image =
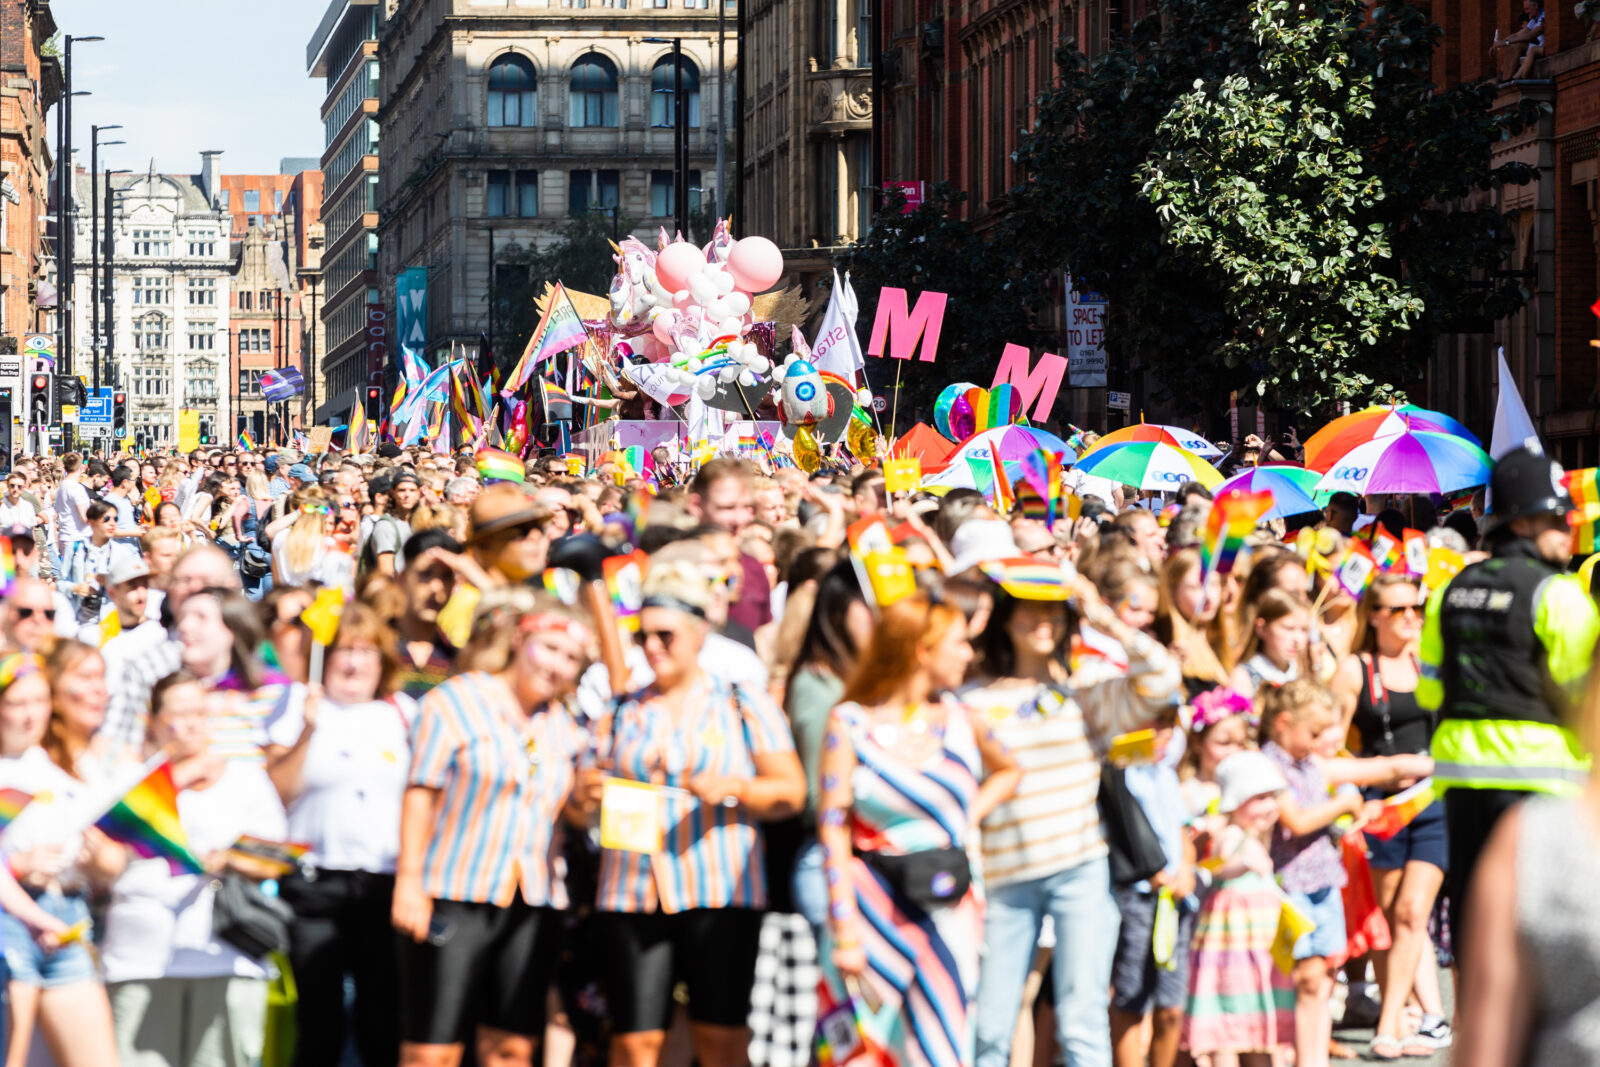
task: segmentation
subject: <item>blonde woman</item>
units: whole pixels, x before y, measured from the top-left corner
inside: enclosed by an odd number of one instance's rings
[[[1214,688],[1227,686],[1230,675],[1217,651],[1208,640],[1207,629],[1216,619],[1222,600],[1222,580],[1214,574],[1209,582],[1202,582],[1199,550],[1188,548],[1174,553],[1162,568],[1160,578],[1160,598],[1154,626],[1155,634],[1179,661],[1185,695],[1191,699],[1199,693]]]
[[[319,490],[311,489],[299,494],[292,523],[287,529],[280,529],[271,537],[274,585],[306,585],[313,581],[326,583],[332,575],[329,540],[335,520],[334,508]]]

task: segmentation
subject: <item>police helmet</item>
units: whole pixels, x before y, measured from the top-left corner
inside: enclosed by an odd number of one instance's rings
[[[1565,472],[1560,464],[1546,456],[1535,440],[1508,453],[1498,461],[1491,476],[1489,530],[1498,529],[1518,518],[1545,515],[1565,515],[1573,509],[1573,502],[1564,484]]]

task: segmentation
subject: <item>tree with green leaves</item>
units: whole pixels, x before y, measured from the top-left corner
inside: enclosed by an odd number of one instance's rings
[[[1231,389],[1257,391],[1272,408],[1306,411],[1403,390],[1415,382],[1438,334],[1514,310],[1526,296],[1514,280],[1494,275],[1510,244],[1506,221],[1494,209],[1463,206],[1470,193],[1532,179],[1521,165],[1491,166],[1492,146],[1538,117],[1534,104],[1495,113],[1493,85],[1474,83],[1439,90],[1426,76],[1442,31],[1410,4],[1338,0],[1170,0],[1095,62],[1066,50],[1058,57],[1061,85],[1040,99],[1040,120],[1017,153],[1028,179],[1014,194],[1004,238],[1032,269],[1059,262],[1112,301],[1105,342],[1114,364],[1148,370],[1181,410],[1218,412]]]
[[[628,237],[634,223],[625,217],[614,220],[609,212],[596,211],[574,214],[565,221],[558,239],[543,249],[532,247],[499,253],[494,298],[496,302],[496,361],[504,372],[514,366],[538,322],[537,300],[543,293],[547,284],[559,281],[571,290],[599,294],[608,292],[615,270],[612,243],[613,233]]]

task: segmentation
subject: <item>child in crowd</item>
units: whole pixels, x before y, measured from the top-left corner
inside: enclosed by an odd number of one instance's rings
[[[1331,692],[1308,679],[1294,679],[1266,694],[1261,725],[1262,753],[1278,766],[1288,785],[1281,800],[1277,827],[1273,833],[1271,853],[1280,884],[1297,910],[1317,925],[1294,945],[1296,1067],[1323,1067],[1327,1064],[1331,1031],[1330,999],[1333,984],[1326,957],[1343,957],[1347,941],[1341,891],[1347,880],[1339,847],[1327,831],[1341,816],[1375,815],[1379,804],[1371,801],[1371,812],[1358,793],[1340,793],[1330,797],[1329,784],[1315,755],[1319,736],[1339,720]]]
[[[1201,907],[1192,944],[1188,992],[1182,1029],[1184,1047],[1196,1057],[1208,1056],[1211,1067],[1271,1067],[1276,1049],[1292,1042],[1296,1023],[1293,989],[1273,961],[1271,951],[1283,897],[1272,881],[1274,867],[1268,847],[1286,782],[1276,763],[1259,752],[1240,750],[1218,764],[1219,810],[1229,820],[1215,840],[1204,867],[1212,870],[1213,886]]]
[[[1232,687],[1255,700],[1259,708],[1263,692],[1306,674],[1311,622],[1310,604],[1301,596],[1275,587],[1263,593],[1257,605],[1251,632],[1233,674]]]
[[[1216,810],[1221,791],[1216,776],[1219,764],[1228,756],[1252,746],[1252,717],[1256,708],[1249,698],[1231,689],[1213,689],[1199,694],[1193,699],[1187,747],[1179,771],[1181,793],[1196,832],[1202,834],[1219,830],[1224,822]]]
[[[1152,1067],[1170,1067],[1177,1062],[1188,976],[1188,956],[1197,905],[1194,843],[1185,830],[1186,813],[1176,766],[1183,748],[1173,746],[1177,707],[1155,727],[1152,762],[1129,767],[1125,773],[1125,784],[1154,830],[1168,862],[1152,879],[1113,889],[1122,918],[1113,965],[1111,1027],[1114,1061],[1118,1065],[1146,1064],[1145,1022],[1149,1019],[1148,1062]]]

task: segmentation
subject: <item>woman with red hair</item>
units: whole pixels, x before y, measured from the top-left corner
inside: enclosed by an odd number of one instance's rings
[[[975,990],[982,923],[967,855],[974,826],[1015,790],[1021,773],[1011,756],[950,692],[962,683],[973,654],[962,612],[918,593],[885,607],[829,721],[823,752],[820,826],[830,903],[822,956],[827,987],[819,1011],[825,1027],[830,1011],[856,1012],[864,1038],[889,1051],[895,1062],[969,1063],[971,1054],[967,1022],[968,991]]]

